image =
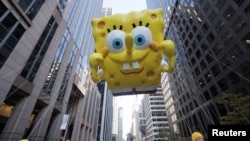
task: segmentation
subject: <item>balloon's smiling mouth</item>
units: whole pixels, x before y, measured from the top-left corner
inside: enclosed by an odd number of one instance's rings
[[[143,68],[141,68],[138,62],[139,61],[134,61],[136,62],[128,63],[123,63],[123,67],[122,70],[120,70],[121,73],[125,75],[136,73],[139,73],[143,71]]]

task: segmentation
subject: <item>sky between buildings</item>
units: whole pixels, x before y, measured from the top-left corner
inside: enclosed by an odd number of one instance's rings
[[[117,105],[123,108],[123,136],[125,140],[126,138],[126,134],[130,132],[130,130],[132,123],[132,115],[133,105],[137,104],[138,105],[143,97],[143,95],[139,95],[135,96],[120,96],[118,99],[118,103],[121,105]],[[122,13],[128,13],[132,11],[139,11],[147,8],[146,4],[146,0],[104,0],[103,3],[103,7],[112,7],[112,12],[113,14]],[[116,96],[115,98],[117,98]]]
[[[113,13],[113,14],[120,13],[127,13],[133,11],[139,11],[147,8],[146,4],[146,0],[104,0],[103,3],[103,7],[112,7]]]

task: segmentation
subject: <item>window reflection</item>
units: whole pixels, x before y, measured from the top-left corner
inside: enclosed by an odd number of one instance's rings
[[[27,16],[32,20],[33,20],[33,19],[36,15],[42,6],[45,1],[43,0],[19,0],[18,3],[19,5]]]

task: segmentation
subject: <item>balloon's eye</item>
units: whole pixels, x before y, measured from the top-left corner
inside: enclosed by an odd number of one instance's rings
[[[110,51],[115,52],[119,52],[123,50],[124,49],[124,45],[125,33],[123,31],[119,30],[114,30],[110,32],[107,36],[106,41],[106,45],[109,49]]]
[[[134,43],[138,46],[142,46],[146,41],[145,36],[141,34],[138,34],[138,36],[137,34],[135,38],[134,36]]]
[[[148,47],[149,47],[149,46],[152,41],[152,34],[151,32],[148,28],[143,26],[139,26],[139,27],[134,28],[131,33],[132,33],[134,37],[134,42],[136,50],[137,49],[144,49]]]
[[[118,49],[118,50],[122,48],[123,46],[123,40],[119,38],[114,38],[112,42],[112,45],[114,49]]]

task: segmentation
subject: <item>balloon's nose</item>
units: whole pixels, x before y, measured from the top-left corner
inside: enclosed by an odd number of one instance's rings
[[[131,54],[132,53],[133,41],[133,35],[131,34],[127,34],[125,37],[125,42],[127,49],[127,54]]]

